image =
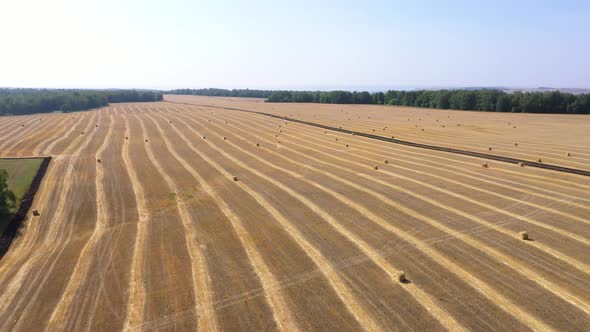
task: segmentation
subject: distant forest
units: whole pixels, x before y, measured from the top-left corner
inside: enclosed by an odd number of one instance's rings
[[[496,90],[483,89],[479,90],[445,90],[391,91],[374,93],[364,92],[334,91],[325,92],[313,91],[275,91],[268,97],[267,102],[329,103],[336,104],[374,104],[395,105],[442,109],[467,110],[501,112],[545,113],[590,114],[590,94],[578,94],[562,93],[558,91],[550,92],[524,92],[507,93]]]
[[[44,89],[0,89],[0,115],[21,115],[37,113],[45,113],[57,111],[65,112],[78,111],[105,106],[110,103],[125,102],[143,102],[158,101],[162,100],[162,93],[151,91],[125,90],[78,90]]]
[[[374,93],[364,92],[336,91],[282,91],[239,89],[228,90],[224,89],[179,89],[166,92],[172,94],[233,97],[247,97],[266,98],[267,102],[325,103],[340,104],[371,104],[394,105],[441,109],[467,110],[501,112],[546,113],[590,114],[590,94],[580,94],[562,93],[558,91],[548,92],[521,92],[507,93],[502,91],[490,89],[466,90],[435,90],[398,91],[392,90]]]
[[[400,91],[390,90],[386,92],[314,91],[283,91],[240,89],[181,89],[165,91],[115,90],[1,89],[0,87],[0,115],[17,115],[58,111],[66,112],[82,110],[105,106],[110,103],[125,102],[149,102],[162,100],[162,93],[226,97],[245,97],[266,98],[267,102],[327,103],[336,104],[368,104],[395,105],[441,109],[467,110],[501,112],[546,113],[590,114],[590,94],[580,94],[562,93],[558,91],[548,92],[521,92],[507,93],[502,91],[489,89],[469,90],[430,90]]]
[[[229,97],[239,97],[262,98],[269,98],[274,91],[270,90],[262,90],[240,89],[232,89],[232,90],[212,88],[208,88],[204,89],[178,89],[165,92],[169,94],[184,95],[195,95],[206,96]]]

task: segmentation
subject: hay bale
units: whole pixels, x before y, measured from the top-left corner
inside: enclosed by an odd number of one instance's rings
[[[404,271],[398,271],[396,274],[396,279],[401,283],[403,283],[407,281],[406,276]]]
[[[97,161],[99,163],[101,163],[102,162],[100,158],[98,158]]]
[[[128,136],[127,137],[126,135],[125,140],[128,140]]]
[[[374,165],[374,169],[377,170],[380,168],[376,165]]]
[[[95,125],[96,128],[98,128],[98,125]]]
[[[492,147],[488,147],[488,150],[491,151],[492,151]]]
[[[206,136],[201,137],[204,139],[206,139]]]
[[[148,139],[145,139],[145,142],[148,142]]]
[[[84,131],[83,132],[82,130],[81,135],[84,135]]]
[[[519,233],[519,237],[523,240],[528,240],[529,238],[529,236],[527,232],[526,231],[522,231],[520,232]]]
[[[572,154],[568,152],[564,155],[566,155],[566,157],[570,157],[571,155]]]
[[[486,163],[484,163],[483,162],[482,167],[487,168],[490,166]]]
[[[261,145],[258,143],[256,143],[257,148],[259,146]]]
[[[515,142],[514,145],[516,148],[518,145],[518,143]]]
[[[35,208],[32,212],[33,216],[40,216],[40,214],[38,210],[36,209]]]
[[[522,162],[518,162],[518,166],[520,167],[524,167],[526,165]]]
[[[222,138],[225,140],[227,140],[227,138],[225,137]]]
[[[388,160],[384,160],[384,163],[387,164],[388,164]]]
[[[236,176],[234,176],[233,179],[234,181],[238,181],[238,177]]]
[[[540,163],[543,161],[541,160],[543,159],[539,158],[536,160]]]
[[[349,147],[349,144],[346,144],[346,147]]]
[[[335,138],[335,141],[338,141],[338,138]]]

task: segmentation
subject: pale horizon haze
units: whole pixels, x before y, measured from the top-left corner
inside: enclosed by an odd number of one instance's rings
[[[59,0],[55,1],[5,0],[0,7],[0,30],[3,36],[0,54],[0,87],[95,88],[137,88],[160,89],[189,88],[330,89],[381,89],[407,87],[457,87],[476,86],[590,88],[590,1],[584,1],[306,1],[194,1],[180,0],[158,1],[115,0],[87,1]]]

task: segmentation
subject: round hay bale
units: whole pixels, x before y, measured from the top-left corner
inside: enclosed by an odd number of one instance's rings
[[[404,271],[398,271],[396,274],[396,279],[401,283],[403,283],[407,281],[406,276]]]
[[[96,162],[101,163],[102,162],[100,158],[96,160],[98,161]]]
[[[377,170],[380,168],[376,165],[374,165],[374,169]]]
[[[387,164],[388,164],[388,160],[384,160],[384,163]]]
[[[518,162],[518,166],[520,167],[524,167],[526,165],[522,162]]]
[[[422,127],[421,131],[425,131]]]
[[[529,236],[527,232],[526,231],[523,231],[519,232],[519,238],[521,238],[523,240],[528,240],[529,238]]]
[[[125,139],[128,140],[128,136],[126,136]]]
[[[170,123],[172,123],[171,119],[169,122]]]
[[[238,181],[238,177],[236,176],[234,176],[233,179],[234,181]]]
[[[38,210],[36,209],[35,208],[32,212],[33,216],[39,216],[40,214]]]
[[[84,132],[82,130],[81,135],[84,135]]]
[[[393,139],[396,137],[392,136],[390,137]]]
[[[566,157],[570,157],[571,155],[572,154],[568,152],[564,155],[566,155]]]
[[[349,144],[346,144],[346,147],[349,147]]]
[[[206,139],[206,136],[201,137],[204,139]]]
[[[338,141],[338,138],[335,138],[335,141]]]
[[[261,145],[258,143],[256,143],[257,148],[259,146]]]
[[[541,160],[543,159],[539,158],[536,160],[540,163],[543,161]]]
[[[227,138],[225,137],[222,138],[225,140],[227,140]]]
[[[281,141],[278,141],[278,144],[281,144]]]
[[[490,166],[486,163],[484,163],[483,162],[482,167],[487,168]]]
[[[518,143],[515,142],[514,145],[516,148],[518,145]]]
[[[98,125],[95,125],[96,128],[98,128]]]
[[[491,151],[492,151],[492,147],[488,147],[488,150]]]
[[[145,139],[145,142],[148,142],[148,139]]]

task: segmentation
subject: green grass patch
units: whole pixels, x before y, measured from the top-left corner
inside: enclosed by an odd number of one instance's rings
[[[38,171],[43,161],[43,158],[29,158],[27,159],[0,159],[0,169],[5,169],[8,173],[8,188],[15,193],[17,200],[17,206],[12,213],[16,212],[20,206],[20,202],[23,197],[29,190],[31,183]],[[3,232],[8,223],[13,218],[13,213],[6,216],[0,216],[0,234]]]

